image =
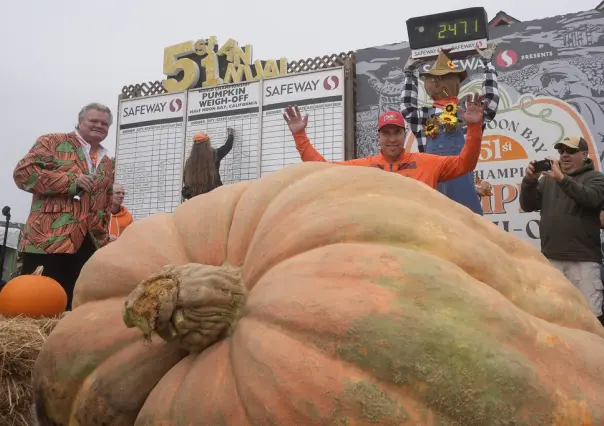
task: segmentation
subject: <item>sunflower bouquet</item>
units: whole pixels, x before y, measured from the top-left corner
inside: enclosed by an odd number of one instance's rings
[[[455,132],[458,127],[462,124],[458,119],[456,114],[457,112],[457,105],[452,103],[447,105],[443,108],[443,112],[438,116],[433,116],[429,118],[424,127],[425,134],[433,138],[442,130],[451,133]]]
[[[430,118],[429,118],[424,128],[425,133],[427,136],[434,137],[438,134],[439,128],[440,127],[438,119],[436,117],[432,117]]]

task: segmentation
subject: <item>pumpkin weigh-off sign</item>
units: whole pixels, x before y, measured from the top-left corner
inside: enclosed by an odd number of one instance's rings
[[[226,185],[178,206],[173,214],[160,213],[132,224],[117,241],[97,251],[83,269],[75,288],[74,309],[59,323],[42,348],[35,366],[33,388],[41,424],[66,425],[372,425],[604,425],[604,331],[579,292],[537,249],[421,183],[375,169],[314,162],[290,166],[254,181]]]

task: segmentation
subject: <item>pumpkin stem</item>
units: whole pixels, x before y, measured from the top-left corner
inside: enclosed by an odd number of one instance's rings
[[[41,276],[44,268],[42,264],[40,267],[39,265],[31,275]]]
[[[148,340],[154,332],[167,341],[179,340],[182,347],[192,352],[198,353],[225,337],[231,334],[242,312],[245,302],[247,292],[243,283],[240,268],[206,265],[193,263],[179,266],[167,265],[158,273],[141,282],[126,299],[123,319],[128,328],[138,327]]]

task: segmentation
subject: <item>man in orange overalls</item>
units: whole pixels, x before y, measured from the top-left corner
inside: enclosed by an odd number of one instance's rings
[[[348,165],[374,167],[418,180],[436,189],[438,183],[454,179],[473,171],[478,161],[481,147],[482,131],[482,124],[485,107],[482,96],[475,95],[466,97],[465,108],[460,113],[467,126],[466,142],[459,156],[441,156],[423,153],[411,153],[405,151],[405,142],[406,138],[405,123],[401,112],[385,112],[379,119],[378,125],[379,139],[381,149],[379,154],[363,158],[350,160],[336,163]],[[289,106],[284,113],[284,117],[293,136],[302,161],[326,161],[320,153],[315,150],[305,132],[308,121],[308,116],[301,117],[298,106]]]

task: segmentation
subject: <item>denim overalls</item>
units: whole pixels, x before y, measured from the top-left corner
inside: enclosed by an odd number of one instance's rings
[[[476,191],[473,173],[470,172],[460,177],[446,182],[439,183],[437,187],[438,191],[455,201],[467,207],[476,214],[483,215],[480,199]],[[456,156],[460,154],[465,143],[466,125],[456,127],[456,131],[451,133],[441,130],[435,137],[427,136],[426,143],[426,152],[432,154],[444,156]],[[457,119],[461,121],[461,117],[458,115]]]

